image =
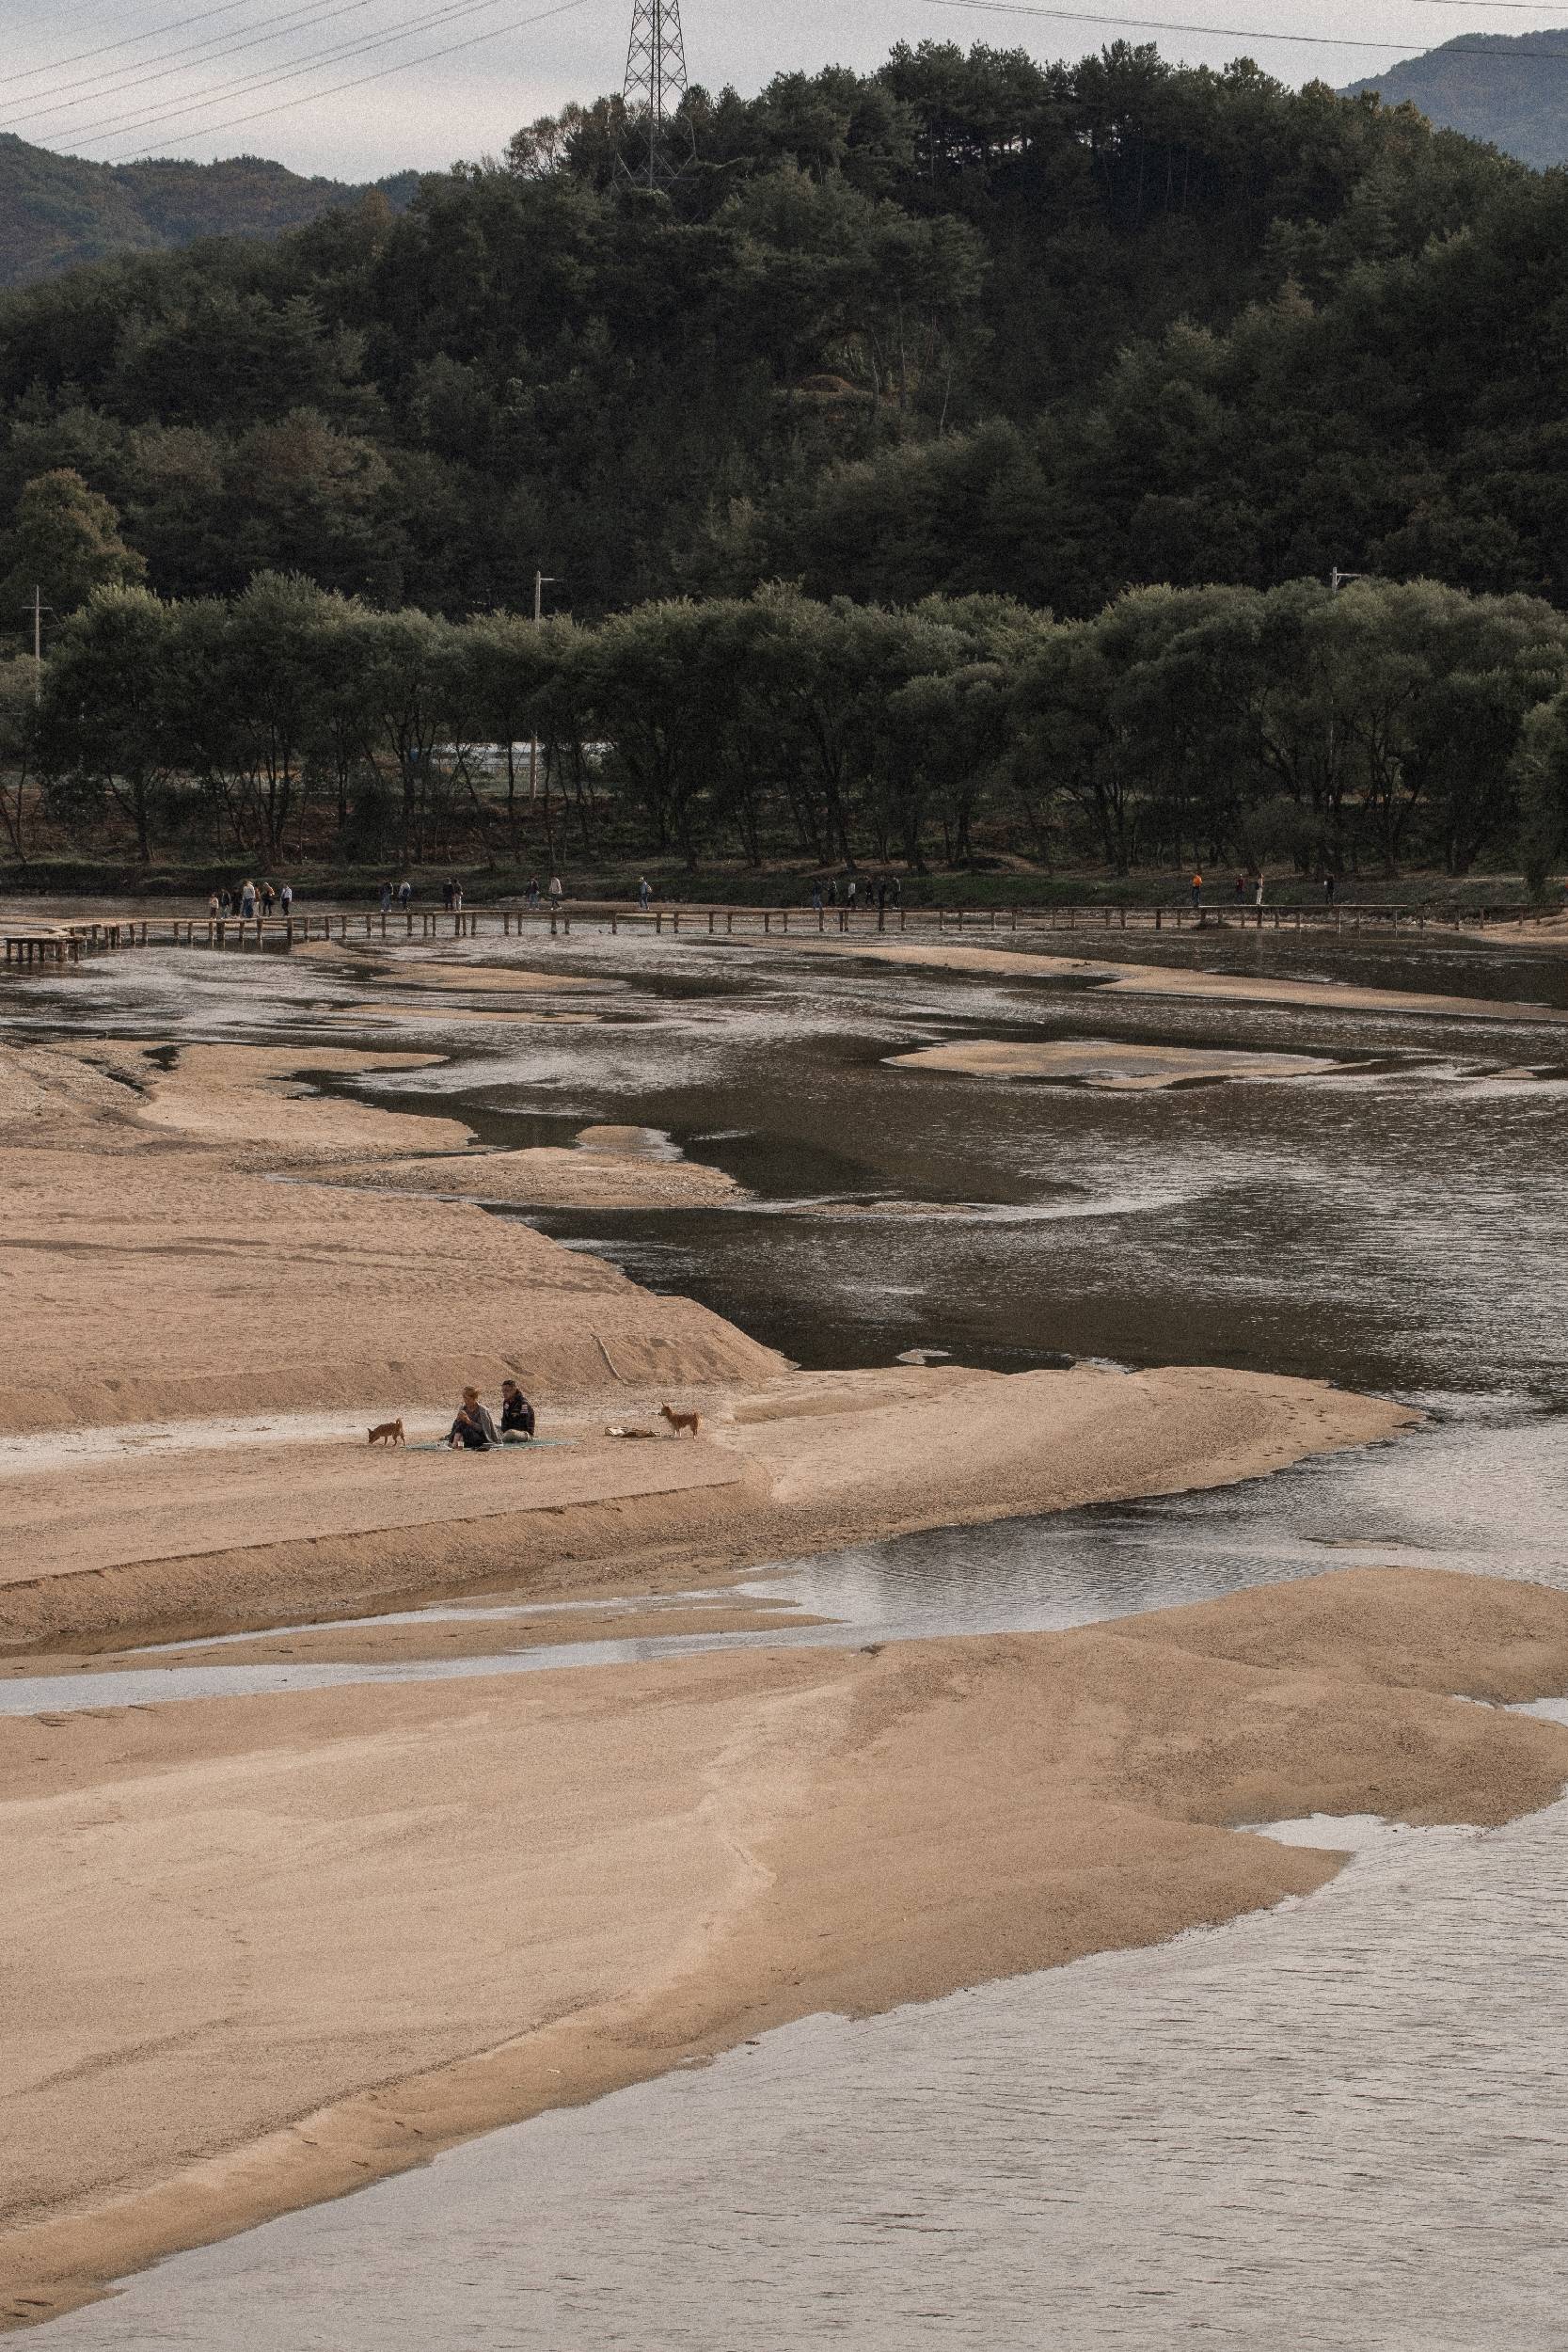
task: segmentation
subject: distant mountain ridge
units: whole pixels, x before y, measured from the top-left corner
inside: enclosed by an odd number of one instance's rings
[[[1432,122],[1490,144],[1540,170],[1568,162],[1568,28],[1531,32],[1524,35],[1467,34],[1348,87],[1343,96],[1377,91],[1387,105],[1413,103]]]
[[[108,166],[57,153],[0,133],[0,286],[20,286],[117,252],[164,250],[214,235],[273,236],[371,193],[367,186],[296,175],[277,163],[247,155],[206,165],[165,159]],[[410,170],[372,183],[396,211],[410,202],[420,175]]]

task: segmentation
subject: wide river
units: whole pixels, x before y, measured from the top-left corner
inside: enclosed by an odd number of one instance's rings
[[[741,1209],[540,1217],[547,1231],[616,1258],[643,1282],[694,1294],[806,1364],[878,1363],[916,1345],[1006,1369],[1088,1355],[1126,1363],[1208,1361],[1320,1375],[1415,1399],[1431,1418],[1414,1438],[1222,1494],[1080,1513],[790,1564],[792,1590],[858,1626],[903,1633],[1072,1622],[1354,1559],[1434,1562],[1567,1583],[1568,1029],[1510,1019],[1510,1004],[1568,1005],[1568,960],[1430,943],[1418,950],[1236,934],[1164,947],[1163,963],[1377,983],[1495,1000],[1496,1020],[1344,1012],[1180,1000],[693,942],[575,938],[561,965],[606,982],[597,1024],[510,1028],[366,1016],[397,992],[384,965],[141,953],[6,994],[9,1029],[407,1047],[451,1056],[437,1068],[337,1083],[402,1107],[458,1114],[493,1142],[562,1141],[595,1120],[649,1125],[752,1188]],[[419,2172],[167,2264],[49,2332],[64,2347],[218,2345],[252,2352],[446,2347],[869,2346],[1323,2345],[1438,2352],[1563,2343],[1568,2198],[1568,1805],[1498,1832],[1308,1831],[1365,1849],[1323,1895],[1146,1953],[1114,1954],[871,2022],[810,2021],[701,2070],[486,2137]],[[888,1056],[967,1039],[1312,1056],[1317,1073],[1126,1092],[889,1068]],[[488,940],[443,959],[500,960]]]

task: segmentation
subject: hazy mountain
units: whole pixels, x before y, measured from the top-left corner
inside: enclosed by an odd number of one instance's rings
[[[1410,101],[1433,122],[1486,142],[1540,169],[1568,161],[1568,29],[1531,32],[1518,37],[1497,34],[1467,34],[1351,86],[1345,96],[1375,89],[1389,106]]]
[[[328,209],[357,200],[367,190],[324,178],[303,178],[270,161],[246,155],[207,165],[165,159],[111,166],[55,153],[0,134],[0,285],[19,285],[116,252],[165,250],[213,235],[270,236],[309,222]],[[376,183],[396,211],[411,200],[420,175],[408,171]]]

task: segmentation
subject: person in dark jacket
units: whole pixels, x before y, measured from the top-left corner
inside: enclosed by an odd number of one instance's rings
[[[515,1382],[509,1379],[502,1382],[502,1406],[500,1426],[501,1443],[524,1442],[534,1438],[537,1420],[533,1408]]]

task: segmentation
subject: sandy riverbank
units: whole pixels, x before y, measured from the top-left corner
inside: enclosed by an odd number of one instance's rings
[[[351,1424],[339,1441],[307,1441],[258,1425],[253,1440],[98,1459],[87,1475],[74,1459],[9,1466],[0,1489],[14,1539],[0,1568],[0,1647],[59,1648],[351,1614],[484,1585],[537,1596],[678,1588],[770,1560],[908,1532],[1254,1478],[1312,1454],[1388,1438],[1416,1418],[1399,1406],[1308,1382],[1206,1368],[1165,1368],[1124,1375],[1095,1365],[1006,1376],[942,1365],[841,1375],[790,1375],[713,1390],[698,1439],[665,1436],[654,1392],[627,1387],[589,1412],[555,1407],[546,1426],[564,1445],[481,1455],[371,1450]],[[606,1435],[609,1409],[618,1422],[660,1433],[640,1444]],[[411,1438],[434,1436],[445,1420],[408,1421]]]
[[[1338,1866],[1332,1852],[1273,1844],[1232,1825],[1322,1813],[1496,1823],[1550,1801],[1568,1777],[1568,1730],[1445,1696],[1484,1689],[1525,1698],[1568,1682],[1568,1597],[1528,1586],[1407,1571],[1359,1571],[1071,1633],[911,1644],[870,1652],[758,1653],[452,1685],[367,1688],[0,1723],[0,1771],[11,1891],[0,1926],[7,1972],[30,1991],[0,2058],[8,2125],[0,2160],[0,2306],[14,2323],[47,2316],[137,2264],[420,2161],[472,2132],[642,2078],[818,2009],[864,2012],[1232,1916],[1321,1886]],[[103,1903],[115,1887],[114,1966],[103,1966]]]
[[[0,1380],[0,1433],[330,1406],[350,1430],[389,1407],[449,1408],[467,1380],[494,1394],[502,1376],[526,1375],[551,1398],[755,1381],[780,1371],[780,1359],[689,1299],[653,1297],[608,1265],[467,1203],[333,1188],[316,1179],[372,1160],[377,1167],[440,1150],[467,1170],[465,1125],[306,1094],[290,1072],[416,1067],[424,1057],[333,1049],[187,1047],[165,1072],[146,1046],[114,1044],[0,1050],[0,1176],[12,1204],[0,1248],[9,1347]]]

